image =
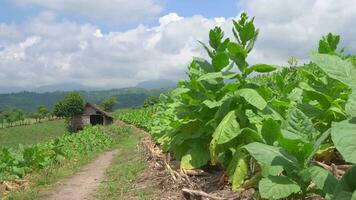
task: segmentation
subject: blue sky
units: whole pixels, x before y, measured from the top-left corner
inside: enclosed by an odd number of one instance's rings
[[[158,15],[150,19],[141,19],[125,24],[119,23],[115,23],[115,18],[109,21],[106,19],[98,19],[78,14],[66,13],[56,13],[59,17],[75,21],[82,24],[85,23],[93,23],[100,27],[103,32],[116,31],[120,31],[134,27],[141,23],[147,25],[157,25],[158,21],[157,20],[159,16],[174,12],[181,16],[186,17],[197,15],[201,15],[208,18],[221,17],[233,17],[237,16],[241,9],[237,4],[238,0],[160,0],[156,2],[162,6],[162,10],[158,14]],[[19,5],[10,0],[5,0],[0,5],[0,22],[4,22],[8,23],[15,22],[23,22],[44,10],[51,10],[44,6],[36,5]]]
[[[78,83],[90,86],[99,86],[105,88],[133,86],[142,81],[162,79],[179,80],[185,78],[185,69],[194,56],[206,58],[206,54],[196,40],[207,42],[209,30],[215,26],[221,26],[227,36],[231,36],[231,18],[236,18],[242,10],[247,11],[250,16],[255,16],[255,24],[261,30],[255,46],[248,59],[251,64],[262,63],[277,65],[286,65],[289,57],[294,56],[302,63],[308,60],[308,52],[316,48],[320,38],[329,32],[341,34],[341,46],[345,46],[350,53],[356,52],[356,30],[349,27],[356,27],[356,0],[339,0],[337,4],[332,0],[188,0],[2,0],[0,4],[0,86],[36,87],[46,85],[68,83]]]

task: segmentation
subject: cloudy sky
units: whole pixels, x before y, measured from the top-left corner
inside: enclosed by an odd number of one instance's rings
[[[223,28],[227,35],[231,35],[231,19],[236,18],[243,11],[247,11],[250,16],[256,16],[256,23],[260,30],[260,37],[249,59],[250,63],[286,64],[289,56],[294,56],[302,61],[307,59],[308,52],[316,47],[320,37],[329,32],[340,34],[342,38],[342,45],[350,52],[356,52],[356,0],[195,0],[6,0],[1,0],[0,5],[0,86],[35,87],[45,85],[64,83],[81,83],[88,86],[113,87],[121,87],[132,86],[142,81],[148,80],[165,79],[176,80],[184,78],[185,68],[194,56],[206,56],[196,40],[206,41],[209,29],[217,25]]]

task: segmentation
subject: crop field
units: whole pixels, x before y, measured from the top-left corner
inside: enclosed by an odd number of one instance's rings
[[[347,54],[338,48],[340,37],[331,33],[321,39],[318,46],[309,55],[311,63],[299,66],[291,59],[289,67],[280,67],[264,64],[249,65],[247,59],[258,37],[258,30],[254,25],[254,21],[244,13],[239,20],[233,22],[234,38],[226,38],[221,28],[212,29],[209,34],[209,45],[202,44],[211,60],[195,58],[188,67],[188,80],[180,81],[177,88],[161,98],[160,102],[156,108],[117,112],[117,116],[122,120],[147,129],[165,152],[170,152],[180,163],[180,167],[187,170],[198,169],[208,165],[221,167],[227,175],[233,191],[242,191],[252,187],[259,190],[254,197],[265,199],[305,199],[315,196],[331,199],[356,199],[356,193],[356,56]]]
[[[48,141],[63,135],[68,132],[66,128],[65,120],[54,120],[56,121],[51,121],[23,126],[19,126],[1,129],[0,130],[0,146],[8,147],[17,148],[19,144],[27,145],[31,145]]]
[[[117,118],[130,124],[132,124],[140,128],[143,128],[147,130],[151,125],[153,117],[156,112],[157,108],[154,106],[150,107],[137,109],[121,109],[117,110],[114,114]]]

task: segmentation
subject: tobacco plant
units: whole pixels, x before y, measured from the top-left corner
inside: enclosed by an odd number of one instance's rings
[[[162,146],[164,150],[172,153],[184,169],[193,169],[209,165],[217,165],[225,170],[234,190],[258,185],[260,196],[267,199],[278,199],[290,197],[304,199],[310,195],[317,194],[329,199],[341,199],[341,195],[347,199],[353,195],[355,187],[350,181],[355,174],[355,167],[351,168],[340,181],[335,178],[326,170],[315,164],[314,157],[332,152],[336,149],[343,157],[346,162],[355,163],[356,150],[353,144],[356,110],[355,80],[355,56],[343,56],[343,50],[338,51],[339,36],[329,34],[319,41],[319,53],[311,53],[312,63],[300,67],[282,68],[264,64],[249,65],[247,58],[255,44],[259,31],[254,25],[254,18],[250,19],[244,12],[238,21],[233,21],[233,39],[226,38],[221,28],[217,27],[209,31],[209,45],[200,42],[211,60],[194,58],[187,71],[188,80],[179,82],[178,87],[167,95],[163,95],[157,107],[156,119],[149,128],[152,135]]]

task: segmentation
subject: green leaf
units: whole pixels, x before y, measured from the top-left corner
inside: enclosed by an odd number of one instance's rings
[[[289,114],[289,115],[286,121],[285,129],[293,133],[301,136],[310,140],[312,140],[315,136],[316,130],[315,132],[314,126],[312,122],[303,112],[296,108]]]
[[[216,71],[219,71],[225,67],[229,64],[229,59],[228,55],[224,52],[220,52],[218,53],[213,57],[212,62],[213,66],[215,67]]]
[[[262,110],[267,106],[267,102],[265,100],[256,90],[248,88],[244,88],[237,91],[235,93],[236,96],[240,96],[242,97],[249,103],[255,107],[260,110]]]
[[[237,64],[239,65],[244,63],[247,56],[247,53],[242,46],[237,43],[231,42],[227,45],[227,47],[229,54],[230,58]],[[242,69],[241,67],[240,70]]]
[[[281,176],[269,176],[269,177],[261,179],[259,183],[259,191],[262,198],[267,199],[279,199],[288,197],[293,194],[296,193],[300,192],[300,188],[297,183],[291,180],[287,177]]]
[[[329,129],[327,130],[320,136],[319,137],[314,144],[313,151],[312,151],[307,159],[306,163],[309,163],[312,159],[315,154],[319,151],[322,144],[329,136],[331,134],[331,130]]]
[[[204,145],[205,143],[197,141],[195,141],[191,146],[190,144],[190,148],[185,155],[182,156],[181,163],[181,168],[186,169],[195,169],[200,167],[206,165],[210,158],[209,152],[207,147]]]
[[[318,166],[312,166],[308,168],[308,172],[310,173],[310,177],[312,181],[316,184],[317,188],[321,190],[326,194],[328,195],[332,195],[334,193],[335,187],[338,183],[338,180],[328,171]]]
[[[323,54],[319,54],[314,52],[310,54],[312,61],[316,63],[327,75],[334,79],[338,80],[352,88],[356,88],[356,69],[352,64],[352,63],[347,60],[342,60],[340,57],[332,55]]]
[[[356,163],[356,124],[353,124],[346,120],[345,121],[339,122],[333,122],[331,127],[331,131],[332,139],[336,148],[341,154],[345,160],[347,162]]]
[[[217,144],[222,144],[228,142],[239,135],[240,133],[240,128],[239,124],[236,119],[236,115],[235,111],[230,111],[223,119],[218,126],[214,132],[212,136],[213,136],[213,141]]]
[[[213,53],[209,48],[207,45],[200,41],[198,41],[203,47],[206,51],[211,59],[212,57],[213,59]]]
[[[356,117],[356,89],[355,87],[350,95],[348,100],[345,106],[345,109],[348,115],[350,115],[352,117]]]
[[[215,50],[219,47],[224,36],[224,33],[220,27],[215,27],[214,29],[210,30],[209,35],[209,42],[210,46],[214,48]]]
[[[209,73],[205,74],[200,77],[199,77],[198,81],[209,81],[217,79],[228,79],[232,78],[236,76],[236,73],[228,73],[216,72],[212,72],[214,73]]]
[[[217,160],[217,156],[216,147],[217,145],[226,143],[230,141],[236,137],[241,133],[239,124],[236,119],[236,115],[235,111],[230,111],[223,119],[215,130],[212,136],[214,138],[211,140],[210,147],[210,152],[213,165],[214,164],[215,164]]]
[[[313,143],[305,139],[301,136],[291,132],[284,130],[282,130],[282,136],[278,140],[280,146],[282,147],[292,155],[297,158],[300,164],[304,164],[306,159],[308,158],[313,151]]]
[[[213,72],[215,71],[214,68],[209,62],[202,58],[194,57],[193,62],[194,63],[200,67],[202,69],[207,72]]]
[[[178,88],[174,89],[171,93],[172,96],[179,96],[190,91],[190,89],[188,88]]]
[[[271,72],[276,70],[276,67],[270,65],[264,64],[258,64],[254,65],[248,68],[247,71],[248,74],[252,73],[253,71],[261,73],[266,73]]]
[[[247,155],[243,151],[239,149],[234,154],[233,158],[230,163],[227,169],[227,172],[229,176],[229,178],[232,184],[232,190],[235,191],[240,188],[248,174],[249,170],[249,165],[247,159]]]
[[[267,120],[263,122],[263,124],[261,132],[262,135],[264,140],[265,140],[266,144],[271,145],[273,146],[274,142],[276,142],[281,135],[281,131],[280,126],[275,120],[271,119],[267,119]]]
[[[207,106],[208,108],[212,109],[218,107],[220,107],[221,106],[223,102],[221,101],[216,102],[218,101],[206,100],[202,102],[204,103],[203,104]]]
[[[242,44],[245,44],[254,37],[255,33],[255,27],[253,23],[253,21],[250,21],[246,23],[239,32],[239,34]]]
[[[292,170],[297,168],[298,163],[295,157],[292,156],[287,152],[283,149],[279,147],[270,146],[265,144],[255,142],[250,144],[244,146],[244,147],[250,154],[253,157],[263,166],[279,166],[283,167],[288,170]]]
[[[336,187],[335,189],[334,196],[333,200],[345,199],[352,200],[356,197],[354,194],[356,191],[356,165],[354,165],[344,174],[339,183]]]
[[[318,101],[324,109],[328,109],[331,105],[331,103],[333,99],[325,94],[317,91],[306,83],[305,82],[301,82],[300,84],[299,82],[299,87],[304,90],[304,91],[307,95],[309,98],[309,99]]]

